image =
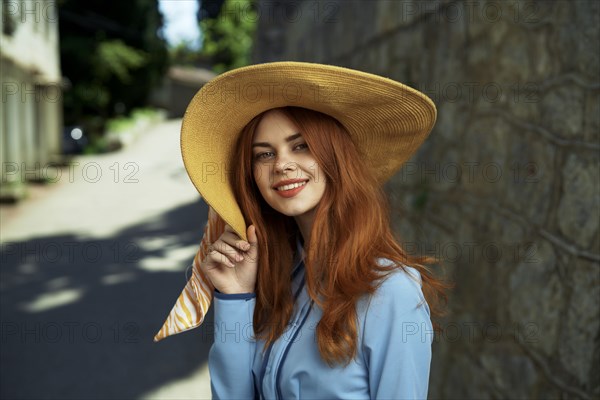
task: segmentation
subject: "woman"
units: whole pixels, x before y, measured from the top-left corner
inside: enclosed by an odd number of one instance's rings
[[[426,398],[433,336],[432,315],[442,314],[437,298],[444,298],[445,284],[437,280],[423,264],[431,259],[410,257],[395,240],[390,228],[385,197],[380,185],[404,163],[428,135],[435,120],[435,108],[426,96],[395,81],[343,68],[305,63],[272,63],[238,69],[218,78],[192,101],[182,127],[182,148],[188,173],[207,202],[226,223],[223,233],[211,244],[197,269],[215,290],[215,341],[208,357],[213,398],[294,398],[313,399],[346,398]],[[287,92],[264,91],[278,86],[295,85],[293,100]],[[321,92],[318,97],[307,95],[314,87],[335,89],[334,94]],[[233,94],[233,100],[214,99],[211,94]],[[260,95],[243,99],[251,84]],[[223,118],[225,110],[234,115]]]

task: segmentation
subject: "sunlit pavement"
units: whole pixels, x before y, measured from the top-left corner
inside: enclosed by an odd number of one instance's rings
[[[210,387],[206,362],[212,336],[210,315],[203,327],[154,343],[152,338],[161,326],[186,282],[186,270],[197,249],[206,218],[206,209],[185,173],[179,150],[179,120],[162,123],[147,131],[130,147],[115,153],[77,158],[75,168],[64,168],[59,176],[47,170],[48,178],[56,180],[55,184],[34,190],[34,196],[18,205],[2,209],[0,283],[1,337],[0,398],[8,399],[210,399]]]

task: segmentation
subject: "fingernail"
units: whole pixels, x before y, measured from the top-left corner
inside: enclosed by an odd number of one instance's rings
[[[243,243],[242,244],[242,248],[245,250],[249,250],[251,246],[250,245],[249,243],[245,242]]]

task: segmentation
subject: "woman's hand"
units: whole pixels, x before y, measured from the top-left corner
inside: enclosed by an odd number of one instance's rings
[[[229,225],[226,225],[223,234],[210,246],[208,254],[200,266],[205,275],[209,277],[214,287],[223,293],[229,294],[242,293],[250,293],[254,292],[256,283],[258,260],[258,252],[256,230],[253,225],[248,227],[247,232],[248,242],[242,241]]]

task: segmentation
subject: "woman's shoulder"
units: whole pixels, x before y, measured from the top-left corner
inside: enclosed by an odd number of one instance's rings
[[[412,292],[417,291],[422,294],[421,287],[423,282],[421,278],[421,274],[417,268],[404,264],[399,264],[386,258],[377,258],[377,263],[382,266],[391,266],[396,265],[396,268],[390,270],[389,272],[382,276],[378,283],[378,292],[382,291],[403,292]]]
[[[371,295],[364,299],[365,312],[376,313],[376,314],[383,313],[389,314],[391,312],[397,315],[409,312],[419,307],[424,306],[428,309],[422,290],[422,282],[421,275],[416,268],[403,264],[385,274],[377,283],[377,290]],[[393,261],[384,258],[378,260],[378,264],[385,266],[394,265]]]
[[[396,265],[396,268],[390,271],[391,272],[382,277],[382,285],[405,285],[409,284],[418,286],[420,288],[422,284],[422,280],[421,275],[417,268],[404,264],[399,264],[386,258],[378,258],[377,263],[381,266],[392,266]]]

